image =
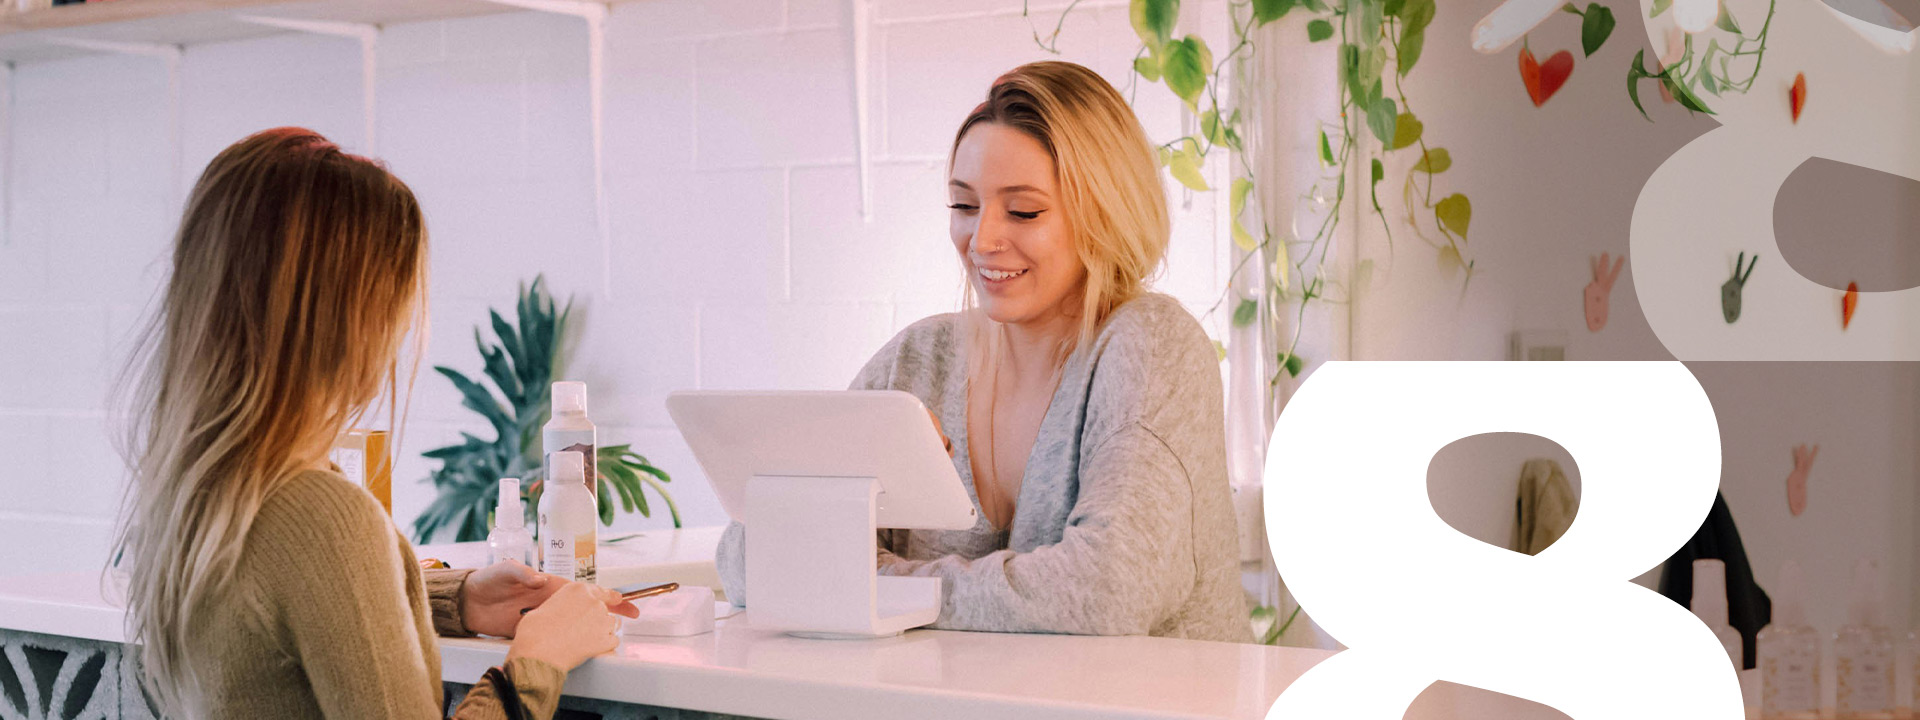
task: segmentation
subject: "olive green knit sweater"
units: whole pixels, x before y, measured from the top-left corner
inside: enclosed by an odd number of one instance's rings
[[[298,475],[269,496],[248,533],[239,564],[221,604],[196,627],[189,645],[200,695],[194,715],[212,718],[352,718],[414,720],[446,717],[435,627],[447,634],[468,635],[459,616],[460,592],[468,571],[422,572],[410,545],[373,497],[337,474],[315,471]],[[543,720],[553,716],[566,672],[547,663],[523,658],[508,663],[506,668],[531,714]],[[489,684],[475,677],[473,689],[452,712],[454,718],[480,720],[506,717]]]

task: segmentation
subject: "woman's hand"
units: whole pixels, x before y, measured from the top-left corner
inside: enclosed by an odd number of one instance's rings
[[[461,597],[461,613],[465,626],[472,632],[500,637],[514,637],[519,624],[530,609],[539,607],[569,582],[558,576],[539,573],[513,560],[504,560],[471,573],[467,578]],[[632,617],[637,616],[637,609],[609,591],[610,598],[605,609]]]
[[[621,598],[617,593],[588,583],[565,582],[545,602],[521,619],[507,659],[526,658],[539,660],[564,670],[571,670],[593,657],[617,648],[621,618],[606,610]]]

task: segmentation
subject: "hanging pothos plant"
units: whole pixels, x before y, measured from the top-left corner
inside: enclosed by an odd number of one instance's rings
[[[1642,80],[1657,80],[1663,92],[1689,111],[1714,114],[1705,96],[1719,97],[1726,93],[1744,94],[1758,76],[1765,51],[1777,0],[1769,0],[1766,15],[1755,37],[1745,36],[1737,20],[1723,2],[1713,28],[1731,35],[1730,47],[1722,47],[1720,38],[1679,31],[1677,26],[1669,36],[1672,47],[1663,53],[1677,52],[1677,57],[1659,57],[1651,69],[1646,65],[1644,49],[1636,54],[1627,76],[1629,98],[1645,118],[1651,120],[1639,98],[1639,87]],[[1658,18],[1670,10],[1673,0],[1653,0],[1648,19]],[[1751,57],[1752,68],[1737,80],[1733,62]],[[1705,47],[1696,46],[1701,36],[1705,39]]]
[[[1180,0],[1131,0],[1129,21],[1142,43],[1133,64],[1136,78],[1166,86],[1198,117],[1197,132],[1158,145],[1159,159],[1171,177],[1194,192],[1211,191],[1202,170],[1215,151],[1244,152],[1242,112],[1223,103],[1221,77],[1235,58],[1257,52],[1254,30],[1294,13],[1309,13],[1303,43],[1338,42],[1339,118],[1324,119],[1314,143],[1324,174],[1309,192],[1329,209],[1307,238],[1265,224],[1250,229],[1243,220],[1257,179],[1248,173],[1233,178],[1230,187],[1231,242],[1246,253],[1234,275],[1252,258],[1272,259],[1262,287],[1272,334],[1281,333],[1280,311],[1289,301],[1298,303],[1289,337],[1279,342],[1269,386],[1301,373],[1306,362],[1297,351],[1306,308],[1315,300],[1326,300],[1330,283],[1322,269],[1349,194],[1348,177],[1357,174],[1363,139],[1370,135],[1384,152],[1407,152],[1416,158],[1402,187],[1412,234],[1436,249],[1443,271],[1463,271],[1469,281],[1475,266],[1466,247],[1473,206],[1465,193],[1436,193],[1437,180],[1454,162],[1446,147],[1430,144],[1401,83],[1419,61],[1437,5],[1431,0],[1228,0],[1232,46],[1217,59],[1201,36],[1173,37],[1180,10]],[[1367,201],[1392,247],[1393,223],[1379,201],[1378,186],[1386,177],[1385,165],[1378,156],[1368,159]],[[1244,298],[1233,307],[1232,324],[1245,327],[1262,319],[1260,301]],[[1074,1],[1063,11],[1050,36],[1035,30],[1035,42],[1051,53]],[[1218,311],[1233,294],[1230,287],[1207,313]]]

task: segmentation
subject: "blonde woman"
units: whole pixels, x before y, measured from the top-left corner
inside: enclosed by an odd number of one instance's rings
[[[400,344],[423,312],[427,245],[422,213],[408,187],[372,161],[347,154],[311,131],[284,127],[250,136],[217,155],[196,184],[180,225],[161,306],[144,344],[147,355],[133,437],[134,477],[119,545],[129,570],[129,636],[138,641],[145,685],[164,716],[207,718],[444,718],[436,628],[514,637],[503,671],[477,682],[455,711],[456,718],[551,717],[567,670],[616,645],[614,608],[632,613],[611,591],[559,580],[508,562],[472,573],[423,573],[411,549],[373,497],[338,474],[326,458],[335,435],[365,413],[384,387],[393,390]]]
[[[1196,321],[1174,300],[1143,287],[1163,262],[1169,236],[1166,201],[1153,151],[1134,115],[1117,92],[1094,72],[1066,62],[1023,65],[1000,78],[959,128],[950,159],[951,237],[968,279],[968,310],[919,320],[879,350],[851,385],[856,389],[898,389],[918,395],[948,431],[957,469],[980,510],[977,526],[965,531],[882,531],[881,574],[941,577],[946,595],[937,628],[984,631],[1154,635],[1241,642],[1252,640],[1238,575],[1236,530],[1225,467],[1222,393],[1215,349]],[[731,526],[717,555],[728,595],[745,606],[742,556],[746,527]]]

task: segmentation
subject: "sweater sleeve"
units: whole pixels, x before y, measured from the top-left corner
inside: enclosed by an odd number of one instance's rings
[[[546,662],[529,658],[517,658],[507,662],[503,667],[508,677],[514,684],[521,701],[531,716],[540,720],[550,720],[555,714],[566,675],[565,671]],[[453,712],[452,720],[506,720],[505,711],[492,685],[483,678],[475,683]]]
[[[461,611],[466,579],[472,573],[471,569],[424,570],[424,580],[435,632],[441,637],[471,637],[476,634],[466,628]]]
[[[248,541],[261,560],[260,588],[282,619],[288,654],[302,667],[323,715],[332,718],[381,718],[423,720],[442,718],[438,677],[431,677],[419,627],[408,597],[405,561],[389,519],[374,499],[363,492],[340,492],[324,485],[312,485],[281,494],[265,506]],[[545,699],[543,719],[551,716],[565,675],[536,666],[522,668],[515,678],[524,699]],[[455,714],[464,720],[489,720],[506,717],[497,699],[489,693],[469,694]]]
[[[1194,586],[1195,568],[1192,526],[1193,505],[1188,475],[1172,450],[1146,426],[1134,423],[1121,427],[1095,445],[1081,471],[1082,486],[1059,542],[1022,553],[1005,548],[971,560],[955,554],[928,560],[892,559],[880,568],[881,574],[942,577],[944,605],[936,628],[1009,632],[1046,632],[1107,635],[1148,634],[1178,609]]]

